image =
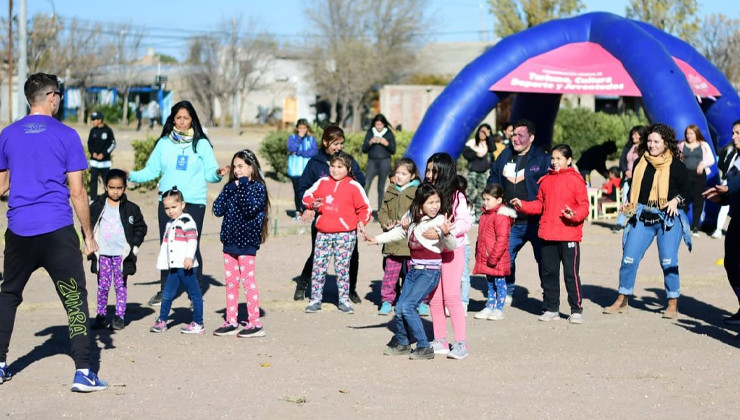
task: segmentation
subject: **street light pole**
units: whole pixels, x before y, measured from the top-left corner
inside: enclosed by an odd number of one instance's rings
[[[27,76],[27,13],[26,0],[20,0],[19,5],[19,17],[18,22],[19,32],[19,40],[18,38],[19,50],[18,76],[17,105],[17,116],[20,118],[26,115],[26,110],[24,92],[24,86]]]

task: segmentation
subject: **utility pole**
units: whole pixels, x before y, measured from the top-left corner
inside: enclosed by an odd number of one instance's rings
[[[8,105],[8,122],[13,123],[13,88],[12,90],[13,82],[13,0],[9,0],[8,27],[8,38],[9,42],[8,55],[8,92],[9,96]]]
[[[18,119],[26,115],[26,111],[24,91],[24,86],[27,76],[27,13],[26,0],[20,0],[19,5],[19,17],[18,21],[19,33],[19,52],[18,75],[17,113]]]

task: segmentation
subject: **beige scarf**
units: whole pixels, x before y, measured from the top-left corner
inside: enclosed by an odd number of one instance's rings
[[[662,209],[667,206],[670,174],[670,167],[673,157],[670,151],[666,150],[661,156],[652,156],[647,153],[642,154],[643,159],[639,160],[634,168],[630,194],[630,200],[628,204],[627,214],[634,213],[640,195],[640,191],[644,174],[649,162],[655,168],[655,172],[648,200],[648,206]]]

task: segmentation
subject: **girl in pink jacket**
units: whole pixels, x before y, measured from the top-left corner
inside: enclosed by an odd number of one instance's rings
[[[356,243],[358,234],[364,235],[364,227],[371,219],[371,208],[363,187],[352,177],[352,156],[339,150],[330,160],[330,176],[320,178],[303,196],[303,203],[307,209],[316,211],[319,215],[316,220],[317,235],[315,243],[311,288],[311,300],[305,310],[308,314],[321,311],[321,306],[326,274],[330,258],[334,258],[339,297],[338,308],[341,312],[350,314],[354,312],[349,300],[349,262]]]

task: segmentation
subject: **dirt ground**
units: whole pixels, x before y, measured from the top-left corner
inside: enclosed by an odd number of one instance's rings
[[[607,224],[586,222],[581,261],[585,324],[572,326],[565,321],[538,323],[541,293],[531,248],[527,245],[518,258],[518,291],[502,322],[473,320],[472,314],[484,306],[485,278],[473,276],[467,329],[470,357],[464,360],[411,361],[405,358],[384,356],[381,352],[392,335],[388,317],[376,315],[382,274],[380,249],[361,243],[359,292],[363,299],[352,316],[336,312],[336,289],[327,293],[322,314],[304,314],[305,302],[293,302],[294,278],[299,273],[310,250],[309,227],[291,220],[285,212],[292,206],[292,185],[268,182],[278,229],[258,253],[257,272],[266,338],[214,337],[210,332],[221,324],[225,302],[219,233],[220,219],[207,215],[201,244],[208,283],[205,298],[205,336],[182,336],[177,329],[191,317],[185,295],[174,302],[169,331],[158,336],[148,332],[157,312],[145,304],[158,287],[158,274],[154,269],[158,243],[155,193],[129,192],[130,199],[140,205],[151,230],[139,255],[139,273],[129,279],[127,327],[120,332],[94,331],[93,365],[111,386],[107,391],[85,395],[69,392],[74,368],[68,353],[65,315],[46,273],[39,271],[31,278],[18,314],[8,360],[14,378],[0,386],[0,414],[13,418],[157,418],[314,418],[403,416],[409,418],[689,418],[734,418],[740,405],[737,401],[738,332],[722,325],[722,318],[738,309],[722,268],[714,263],[723,254],[722,242],[700,235],[691,254],[682,246],[680,256],[682,295],[679,305],[682,316],[674,322],[660,317],[665,298],[655,244],[647,253],[640,268],[632,311],[623,315],[602,315],[600,308],[615,299],[620,257],[620,236],[611,233]],[[220,164],[227,164],[234,151],[245,147],[256,148],[265,131],[253,128],[238,136],[226,130],[210,130]],[[134,160],[130,142],[138,133],[117,129],[119,147],[114,156],[115,166],[130,169]],[[89,305],[95,307],[96,279],[88,273]],[[209,191],[211,203],[222,185],[211,185]],[[568,316],[564,290],[560,310]],[[84,141],[89,129],[78,126]],[[424,322],[431,335],[431,319]]]

